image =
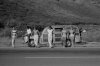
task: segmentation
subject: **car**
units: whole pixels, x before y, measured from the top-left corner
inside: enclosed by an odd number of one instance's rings
[[[72,26],[75,31],[75,42],[80,42],[80,37],[79,28],[77,26],[73,25],[53,25],[51,26],[53,29],[53,44],[56,46],[58,46],[62,45],[62,39],[61,41],[62,35],[62,31],[64,27],[68,32]],[[48,27],[45,27],[47,28],[43,28],[45,29],[43,30],[41,35],[40,38],[40,44],[43,45],[49,46],[48,45],[48,35],[47,31]],[[66,41],[67,45],[66,43],[65,47],[71,47],[71,41],[68,39],[67,43]]]

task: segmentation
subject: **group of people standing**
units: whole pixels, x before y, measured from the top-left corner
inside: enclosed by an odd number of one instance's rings
[[[61,38],[63,47],[65,47],[65,46],[67,43],[67,41],[70,41],[71,46],[74,47],[75,39],[75,31],[72,27],[70,30],[65,30],[67,29],[63,28],[61,36],[62,34],[62,37]],[[49,47],[52,48],[54,47],[52,41],[53,43],[53,30],[51,26],[49,26],[47,30],[48,34],[48,39]]]
[[[39,31],[35,28],[32,30],[28,25],[27,27],[24,38],[26,43],[28,43],[29,48],[31,46],[30,43],[31,39],[30,38],[34,39],[34,44],[37,48],[38,47],[39,37]],[[12,39],[11,42],[13,48],[15,44],[15,40],[17,35],[17,31],[13,26],[12,32],[11,30],[11,35]]]
[[[31,46],[30,43],[32,37],[34,44],[35,47],[39,47],[39,40],[40,32],[34,27],[33,31],[28,25],[26,31],[25,37],[26,36],[25,40],[26,38],[26,41],[24,42],[28,43],[29,48]],[[66,43],[67,45],[67,41],[69,38],[72,45],[72,47],[74,47],[75,37],[75,32],[72,27],[70,30],[65,30],[67,29],[63,28],[62,32],[61,36],[62,34],[61,40],[62,38],[62,44],[65,48]],[[49,48],[53,48],[54,47],[53,44],[53,28],[50,26],[49,25],[47,31],[48,34],[48,38]],[[16,32],[18,31],[13,28],[11,32],[12,34],[12,40],[11,44],[12,42],[12,47],[14,47],[16,35],[17,35]]]
[[[26,34],[28,37],[28,46],[31,47],[30,43],[31,41],[31,39],[33,39],[33,43],[35,47],[39,47],[40,32],[35,28],[34,27],[33,32],[30,27],[27,27],[27,31]],[[53,36],[53,30],[51,26],[49,26],[47,30],[48,34],[48,38],[49,48],[53,48],[52,40]]]
[[[74,47],[75,39],[75,31],[72,27],[70,30],[65,30],[67,29],[63,28],[62,33],[62,43],[65,48],[66,44],[68,44],[69,41],[71,43],[69,44],[73,47]]]
[[[32,31],[31,29],[28,25],[26,32],[26,37],[28,37],[28,38],[27,42],[29,47],[31,47],[30,41],[31,43],[31,37],[33,39],[34,45],[34,46],[38,47],[39,39],[39,32],[34,26],[34,29]]]

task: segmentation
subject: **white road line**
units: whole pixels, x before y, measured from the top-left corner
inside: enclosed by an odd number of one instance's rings
[[[70,58],[68,59],[74,58],[79,59],[77,58],[83,59],[96,58],[100,58],[100,56],[98,57],[99,56],[95,57],[25,57],[23,58],[32,59],[30,58],[37,59],[67,59]]]

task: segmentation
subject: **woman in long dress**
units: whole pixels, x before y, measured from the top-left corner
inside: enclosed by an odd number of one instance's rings
[[[34,43],[36,47],[39,47],[38,42],[39,44],[39,32],[35,27],[33,31],[34,35]]]
[[[67,38],[67,32],[65,28],[63,28],[62,33],[62,43],[63,47],[65,47]]]
[[[71,41],[72,47],[74,47],[75,39],[75,32],[72,27],[69,31],[70,35],[69,33],[69,38]]]

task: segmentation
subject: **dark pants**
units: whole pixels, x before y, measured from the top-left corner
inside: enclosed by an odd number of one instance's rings
[[[30,43],[31,40],[30,39],[31,34],[28,34],[28,46],[30,47],[31,46]]]

